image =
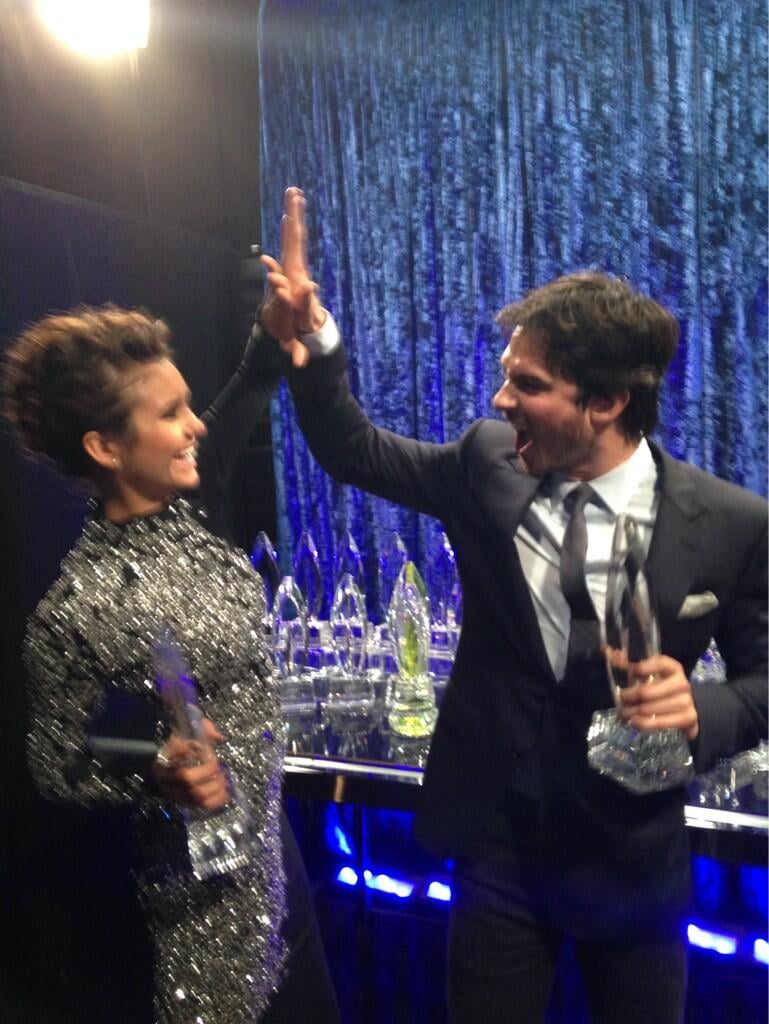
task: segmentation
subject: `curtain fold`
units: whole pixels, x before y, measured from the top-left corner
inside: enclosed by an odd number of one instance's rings
[[[711,0],[507,0],[270,0],[262,5],[260,32],[264,248],[277,254],[281,196],[286,184],[300,184],[308,195],[310,258],[325,303],[337,318],[351,356],[353,388],[375,424],[427,440],[453,439],[477,416],[487,415],[498,380],[501,343],[493,317],[503,305],[549,279],[577,268],[594,267],[625,276],[673,310],[682,323],[682,339],[663,397],[659,438],[674,454],[762,493],[766,493],[767,291],[767,18],[763,2]],[[313,530],[330,587],[334,536],[349,528],[368,558],[370,609],[376,604],[375,563],[390,530],[397,529],[428,576],[438,530],[418,517],[332,483],[308,455],[284,391],[273,408],[283,566],[303,527]]]

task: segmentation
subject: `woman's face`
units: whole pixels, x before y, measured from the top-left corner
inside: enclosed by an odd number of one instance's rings
[[[125,386],[131,389],[132,407],[126,432],[113,443],[114,457],[113,475],[114,495],[106,512],[110,518],[148,514],[167,504],[175,491],[194,489],[200,483],[197,468],[197,442],[206,434],[206,427],[190,408],[190,393],[181,374],[170,360],[163,359],[144,365],[127,379]]]

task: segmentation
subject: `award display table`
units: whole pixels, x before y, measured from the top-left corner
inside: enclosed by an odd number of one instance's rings
[[[335,707],[322,702],[286,709],[289,754],[285,757],[285,795],[374,808],[414,811],[418,806],[430,739],[411,739],[393,734],[388,724],[387,705],[382,695],[366,708]],[[691,785],[685,813],[694,851],[728,860],[765,865],[769,821],[766,796],[761,794],[758,776],[731,790],[726,785],[716,786],[708,776],[706,782],[697,780]],[[720,771],[728,777],[726,765]]]

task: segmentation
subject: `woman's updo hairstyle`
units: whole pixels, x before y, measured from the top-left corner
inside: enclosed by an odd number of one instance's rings
[[[95,465],[83,449],[82,438],[89,430],[118,435],[125,433],[131,409],[130,390],[125,387],[127,373],[144,364],[171,357],[169,326],[142,310],[126,310],[110,305],[101,308],[81,307],[65,314],[48,316],[31,325],[10,344],[3,369],[4,411],[27,451],[49,458],[64,475],[90,479]]]

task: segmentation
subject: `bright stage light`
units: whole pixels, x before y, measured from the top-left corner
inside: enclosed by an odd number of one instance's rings
[[[691,922],[687,929],[687,934],[690,945],[715,952],[724,956],[734,955],[737,950],[737,940],[736,936],[703,928]]]
[[[399,879],[393,877],[383,873],[374,874],[368,870],[364,870],[364,876],[366,887],[405,899],[411,896],[415,888],[413,883]]]
[[[437,880],[433,880],[429,884],[425,893],[429,899],[437,900],[441,902],[450,902],[452,897],[452,892],[451,887],[447,884]]]
[[[62,42],[80,54],[91,57],[106,58],[120,53],[143,48],[147,45],[150,15],[150,0],[38,0],[37,7],[39,15],[52,33]]]
[[[358,883],[358,874],[354,869],[348,866],[344,866],[339,871],[336,878],[339,883],[349,886],[356,886]]]

